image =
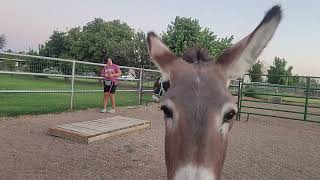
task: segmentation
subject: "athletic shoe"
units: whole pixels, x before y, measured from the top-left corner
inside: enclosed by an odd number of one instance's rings
[[[108,111],[106,112],[111,113],[115,113],[115,109],[108,109]]]

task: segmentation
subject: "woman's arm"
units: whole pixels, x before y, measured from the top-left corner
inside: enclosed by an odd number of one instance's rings
[[[105,77],[106,77],[105,71],[105,67],[103,67],[100,73],[100,76],[104,78]]]
[[[119,67],[118,66],[116,73],[111,74],[112,77],[117,77],[122,75],[122,73]]]

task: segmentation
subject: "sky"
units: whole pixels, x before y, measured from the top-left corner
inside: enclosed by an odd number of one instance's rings
[[[214,0],[163,0],[159,1],[145,0],[56,0],[1,0],[0,5],[0,34],[5,34],[7,38],[7,44],[6,49],[11,49],[17,51],[26,51],[30,48],[37,49],[39,44],[43,43],[47,40],[54,30],[65,31],[76,26],[82,26],[95,18],[100,17],[107,21],[119,19],[134,28],[145,32],[150,31],[154,31],[159,34],[166,30],[168,24],[177,16],[191,17],[199,20],[201,26],[208,27],[216,34],[220,37],[224,37],[234,35],[235,39],[233,43],[241,39],[252,31],[259,23],[262,19],[266,11],[275,4],[279,4],[282,6],[284,13],[283,19],[275,35],[272,40],[259,58],[267,65],[271,65],[274,57],[278,56],[285,59],[289,64],[294,66],[294,73],[305,75],[320,76],[320,10],[320,1],[316,0],[246,0],[236,1],[226,0],[222,1]]]

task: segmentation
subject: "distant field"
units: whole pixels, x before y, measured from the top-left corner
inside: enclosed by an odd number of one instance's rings
[[[60,112],[68,110],[70,106],[70,93],[0,93],[0,116],[13,116],[27,114],[38,114]],[[48,78],[17,75],[0,75],[0,90],[67,90],[71,89],[71,83],[61,78]],[[101,91],[96,93],[75,93],[74,100],[74,109],[81,109],[101,107],[102,103],[103,94]],[[116,92],[117,106],[129,106],[138,104],[138,92]],[[102,86],[97,79],[77,79],[74,86],[76,90],[101,90]],[[118,89],[137,89],[137,82],[120,82]],[[146,86],[151,86],[152,82],[144,84]],[[146,98],[150,99],[150,97],[143,97]]]
[[[305,102],[305,98],[288,97],[281,97],[282,100],[285,101],[298,104],[304,104]],[[309,99],[308,101],[309,105],[312,104],[316,105],[320,105],[320,100],[316,99]],[[261,99],[265,99],[271,96],[261,95],[256,95],[253,97]]]

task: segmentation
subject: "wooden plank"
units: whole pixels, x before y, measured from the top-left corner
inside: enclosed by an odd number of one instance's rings
[[[78,127],[78,126],[63,124],[65,125],[58,125],[58,128],[70,130],[72,131],[81,133],[90,136],[88,135],[92,135],[97,134],[103,132],[101,131],[90,129],[83,127]]]
[[[78,122],[81,123],[95,122],[99,122],[106,121],[107,122],[114,119],[115,118],[119,116],[116,116],[114,117],[105,118],[93,120],[82,122]],[[69,125],[76,124],[78,123],[76,123],[65,123]]]
[[[49,128],[48,134],[72,140],[83,143],[87,143],[102,139],[113,136],[131,132],[137,130],[146,128],[151,126],[151,122],[143,120],[118,116],[113,117],[78,123],[58,125],[56,128]]]
[[[139,129],[144,129],[150,127],[151,127],[151,123],[150,122],[148,123],[128,128],[119,130],[104,134],[98,135],[100,136],[89,137],[87,142],[90,143],[97,140],[103,139],[114,136],[128,133],[134,131],[141,130]]]
[[[71,125],[84,125],[82,124],[91,125],[103,126],[107,125],[110,126],[114,124],[124,124],[128,123],[137,122],[137,123],[142,121],[144,120],[128,120],[116,119],[118,120],[110,121],[94,121],[96,122],[87,121],[89,122],[75,123]]]
[[[90,124],[78,123],[73,125],[76,126],[89,129],[100,131],[104,131],[102,130],[101,129],[101,128],[105,128],[106,127],[110,128],[114,127],[115,128],[124,126],[128,126],[136,124],[142,124],[147,122],[145,121],[140,120],[140,121],[123,122],[115,122],[103,124]]]
[[[74,123],[73,125],[85,124],[92,125],[96,125],[94,124],[100,125],[107,124],[111,125],[109,124],[122,123],[133,122],[137,122],[137,120],[120,120],[122,119],[118,120],[118,119],[115,121],[97,121],[93,122],[89,121],[80,123]],[[138,120],[139,122],[144,120]]]
[[[148,121],[140,120],[134,120],[136,121],[131,120],[130,121],[126,121],[120,122],[116,121],[112,122],[113,121],[108,122],[104,122],[98,123],[100,122],[91,123],[90,121],[81,123],[75,123],[71,125],[73,125],[81,127],[88,126],[88,127],[95,126],[99,127],[104,126],[108,125],[107,126],[109,127],[113,125],[117,125],[121,124],[125,125],[130,124],[138,124],[147,122]]]
[[[124,120],[124,119],[117,117],[114,117],[110,118],[106,118],[95,120],[90,121],[86,121],[85,123],[92,122],[110,122],[120,120]]]
[[[102,121],[108,122],[120,119],[123,120],[129,120],[127,119],[134,120],[139,120],[141,119],[128,118],[120,116],[115,116],[113,117],[103,118],[95,120],[87,121],[85,122],[104,122]]]
[[[88,143],[88,138],[87,136],[80,133],[76,133],[71,131],[65,131],[65,129],[57,128],[49,128],[48,134],[54,136],[63,138],[78,142],[83,143]]]
[[[103,126],[87,125],[83,124],[77,125],[77,127],[84,128],[92,130],[94,130],[102,132],[107,132],[112,131],[118,129],[125,128],[129,126],[129,127],[135,125],[141,125],[141,123],[137,124],[133,123],[127,124],[113,124],[115,125],[108,127],[110,126]]]

